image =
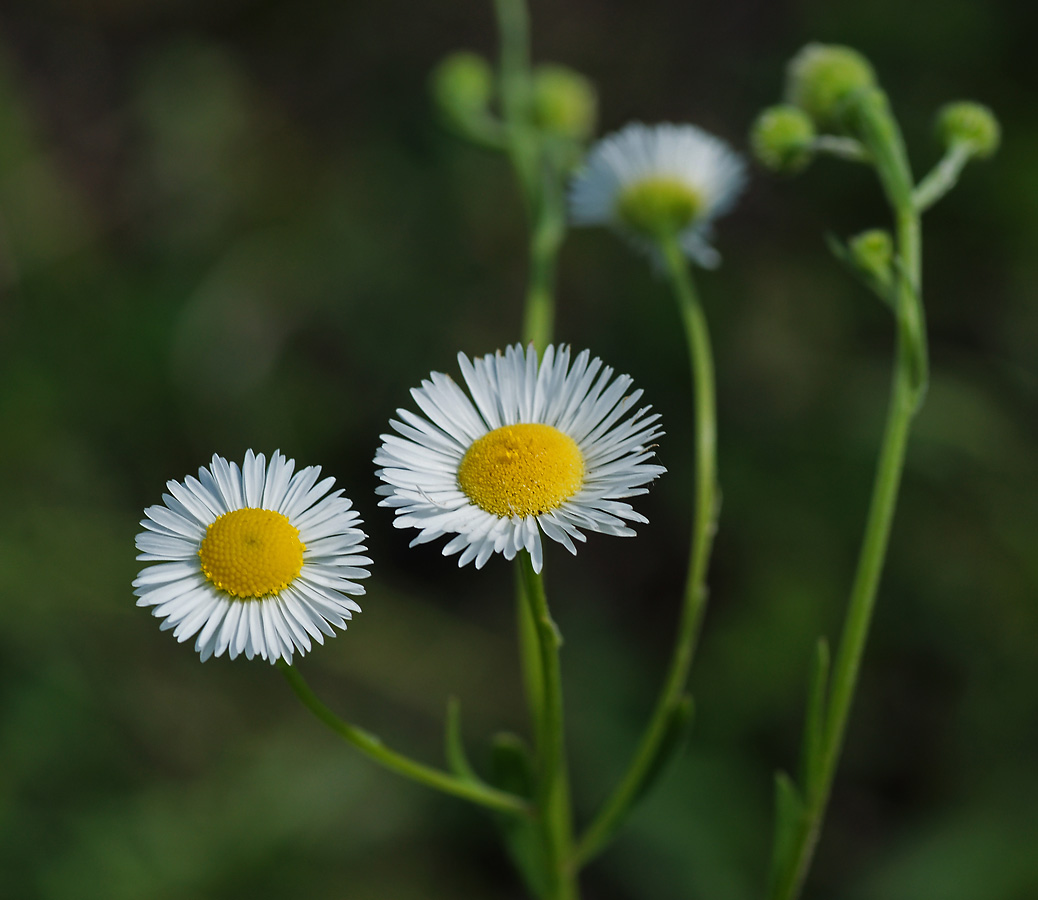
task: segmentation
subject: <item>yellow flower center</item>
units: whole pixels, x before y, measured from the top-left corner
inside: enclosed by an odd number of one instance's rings
[[[575,441],[552,426],[536,423],[502,426],[479,438],[469,447],[458,468],[458,483],[466,495],[480,508],[499,517],[538,515],[557,508],[580,489],[584,475],[584,459]]]
[[[617,200],[617,214],[622,223],[633,230],[649,237],[657,237],[678,232],[690,225],[703,212],[704,202],[699,193],[677,178],[658,176],[643,179],[632,184],[623,191]]]
[[[204,574],[215,587],[237,598],[243,599],[256,598],[278,593],[290,584],[301,572],[305,546],[299,538],[299,532],[284,515],[272,510],[253,508],[242,508],[222,515],[209,525],[198,552]]]

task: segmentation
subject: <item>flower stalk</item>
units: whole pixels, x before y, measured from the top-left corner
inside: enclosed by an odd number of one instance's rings
[[[535,801],[547,863],[546,883],[549,887],[545,900],[576,900],[579,896],[575,870],[570,861],[573,839],[572,813],[565,752],[563,696],[559,653],[562,643],[561,635],[550,614],[541,574],[534,571],[529,554],[523,550],[518,561],[523,588],[522,595],[528,605],[529,621],[533,623],[538,651],[537,657],[541,667],[540,692],[533,700],[537,762],[537,783]]]
[[[540,354],[552,340],[555,314],[555,283],[556,261],[566,230],[564,184],[568,169],[566,148],[559,146],[560,138],[538,127],[534,117],[534,83],[530,65],[529,18],[525,0],[495,0],[501,45],[500,66],[500,93],[506,148],[519,182],[530,227],[529,250],[529,279],[523,313],[522,332],[524,344],[532,343]]]
[[[846,732],[889,541],[911,424],[925,395],[927,379],[925,316],[921,300],[921,257],[920,210],[900,131],[881,91],[875,87],[857,93],[850,101],[849,115],[871,155],[895,220],[898,256],[897,276],[893,300],[897,329],[897,345],[888,411],[859,559],[830,682],[826,690],[824,652],[812,692],[816,699],[809,706],[802,770],[803,794],[783,775],[779,781],[779,816],[769,894],[770,900],[794,900],[800,895],[818,842]]]
[[[716,410],[714,365],[706,319],[696,293],[689,266],[673,233],[660,237],[660,249],[680,313],[688,347],[694,401],[695,443],[695,474],[692,499],[693,523],[681,613],[669,668],[649,722],[626,772],[578,843],[575,858],[579,866],[587,863],[605,847],[658,771],[668,750],[689,724],[692,703],[685,691],[708,598],[707,571],[719,510],[716,453]]]

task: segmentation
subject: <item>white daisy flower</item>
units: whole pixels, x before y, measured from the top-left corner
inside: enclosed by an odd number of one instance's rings
[[[356,580],[369,576],[359,516],[341,490],[330,492],[334,478],[319,479],[321,467],[307,467],[292,475],[296,463],[275,452],[267,466],[263,455],[248,451],[241,468],[214,454],[210,468],[200,468],[198,477],[168,482],[163,504],[147,508],[141,524],[146,530],[136,536],[137,560],[150,562],[133,582],[138,607],[153,607],[153,612],[181,643],[196,634],[195,649],[203,660],[225,653],[291,663],[294,651],[302,654],[311,649],[311,638],[322,644],[361,609],[349,596],[365,593]]]
[[[472,399],[449,376],[436,372],[410,393],[426,418],[400,408],[390,426],[398,433],[385,435],[375,457],[382,506],[395,509],[395,527],[420,530],[410,546],[455,534],[443,549],[444,556],[460,552],[459,566],[472,561],[480,569],[495,552],[510,560],[523,548],[530,553],[535,572],[542,568],[541,533],[576,553],[574,541],[585,541],[582,529],[620,536],[635,534],[626,523],[648,521],[621,499],[647,493],[645,486],[666,470],[654,464],[652,443],[661,433],[656,414],[648,415],[650,407],[634,408],[643,391],[625,394],[633,380],[625,374],[613,379],[613,370],[584,350],[570,363],[570,347],[548,347],[539,365],[536,351],[518,346],[471,361],[462,353],[457,358]]]
[[[730,209],[746,183],[745,163],[724,141],[692,125],[659,124],[655,126],[633,123],[594,144],[583,167],[575,176],[569,191],[570,218],[574,225],[611,225],[633,239],[638,247],[654,255],[660,236],[675,234],[684,253],[703,267],[713,268],[720,263],[720,255],[709,244],[713,220]]]

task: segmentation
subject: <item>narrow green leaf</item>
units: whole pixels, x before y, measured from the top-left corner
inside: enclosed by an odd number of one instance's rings
[[[802,747],[801,780],[809,797],[818,785],[822,774],[821,770],[825,721],[825,701],[827,696],[830,659],[828,641],[822,636],[818,641],[809,689]]]
[[[631,807],[657,782],[667,764],[682,747],[689,733],[693,716],[694,704],[691,696],[686,694],[673,708],[664,727],[664,733],[654,756],[646,768],[641,780],[632,794]]]
[[[456,697],[450,697],[448,701],[445,728],[445,749],[446,757],[450,770],[459,777],[468,781],[479,782],[480,780],[471,765],[465,752],[461,731],[461,722],[460,703]]]
[[[779,771],[776,775],[775,813],[776,818],[769,879],[769,896],[777,896],[779,888],[787,883],[793,875],[792,869],[796,864],[795,854],[800,841],[800,836],[805,820],[805,805],[798,789],[786,773]]]
[[[549,863],[538,824],[533,818],[495,815],[495,819],[510,857],[523,878],[531,895],[537,897],[546,896],[552,881]],[[491,781],[495,787],[526,797],[532,797],[535,790],[534,772],[530,750],[522,739],[513,734],[503,733],[494,737],[491,749]]]

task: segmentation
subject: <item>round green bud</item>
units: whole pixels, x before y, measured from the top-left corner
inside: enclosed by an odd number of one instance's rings
[[[537,67],[533,73],[532,104],[534,119],[542,129],[579,141],[587,140],[594,133],[597,115],[597,93],[590,80],[567,67],[553,64],[546,64]]]
[[[858,90],[876,85],[875,73],[871,65],[864,56],[850,47],[812,43],[803,47],[790,62],[787,69],[786,98],[788,102],[803,109],[814,121],[820,131],[840,130],[840,106],[849,96]]]
[[[990,109],[979,103],[964,101],[946,104],[938,113],[937,120],[938,136],[947,149],[959,143],[967,145],[975,157],[982,158],[989,157],[997,150],[1000,143],[1001,133],[999,122]]]
[[[480,115],[486,112],[494,91],[494,73],[488,61],[476,53],[460,50],[448,56],[439,63],[433,71],[430,79],[432,92],[441,110],[452,119],[464,121],[475,115]]]
[[[893,241],[890,233],[882,229],[870,229],[848,240],[848,248],[853,262],[864,272],[871,275],[883,284],[890,281],[893,256]]]
[[[813,121],[802,109],[791,105],[778,105],[765,110],[758,116],[751,131],[751,146],[755,156],[762,165],[774,171],[793,173],[801,170],[807,166],[813,157],[813,144],[816,134]]]

